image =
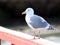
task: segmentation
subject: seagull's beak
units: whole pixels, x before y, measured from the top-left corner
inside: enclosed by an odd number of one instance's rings
[[[23,13],[22,11],[22,15],[27,13],[25,12],[25,10]]]

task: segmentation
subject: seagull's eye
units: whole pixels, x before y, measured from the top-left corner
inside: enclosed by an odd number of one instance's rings
[[[29,10],[28,9],[28,11],[29,11]]]

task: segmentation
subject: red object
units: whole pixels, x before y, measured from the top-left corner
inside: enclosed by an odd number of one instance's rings
[[[24,38],[13,35],[5,32],[0,31],[0,38],[1,40],[5,40],[11,43],[13,44],[11,45],[42,45],[38,43]]]

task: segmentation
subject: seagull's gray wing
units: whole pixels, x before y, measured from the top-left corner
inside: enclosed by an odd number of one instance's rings
[[[32,22],[28,23],[34,28],[44,28],[48,25],[47,21],[45,21],[42,17],[35,15],[31,17],[30,20]]]

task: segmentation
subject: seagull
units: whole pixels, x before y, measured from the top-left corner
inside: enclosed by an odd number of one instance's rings
[[[26,14],[25,19],[28,26],[33,30],[34,30],[34,38],[35,40],[36,32],[37,34],[39,37],[40,39],[40,30],[54,30],[54,27],[51,25],[43,18],[42,17],[35,14],[34,15],[34,11],[33,8],[27,8],[23,13],[22,11],[22,15],[25,14]],[[37,33],[37,32],[38,32],[39,33]]]

